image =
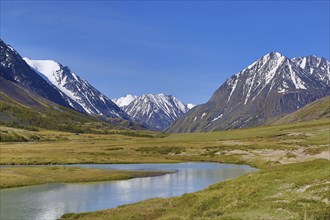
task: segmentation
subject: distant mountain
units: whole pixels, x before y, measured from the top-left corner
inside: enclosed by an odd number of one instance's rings
[[[68,104],[73,108],[78,110],[83,111],[89,114],[98,115],[102,115],[107,117],[111,117],[125,119],[130,119],[130,117],[126,114],[114,103],[107,97],[95,88],[89,84],[86,80],[81,79],[78,75],[74,73],[66,66],[64,66],[59,63],[52,60],[34,60],[27,58],[23,58],[28,65],[37,73],[41,76],[51,84],[55,86],[61,92],[63,97]]]
[[[42,97],[63,106],[72,108],[66,101],[64,96],[53,86],[49,84],[40,76],[34,71],[30,67],[14,49],[10,46],[6,44],[0,39],[0,76],[3,78],[2,82],[10,82],[14,83],[26,92]],[[6,92],[12,91],[11,89]]]
[[[113,99],[112,101],[118,106],[122,108],[123,107],[128,105],[137,98],[137,96],[129,94],[126,95],[126,96],[118,98],[119,99]]]
[[[139,122],[145,125],[151,129],[158,130],[163,130],[170,126],[172,122],[183,115],[188,112],[189,108],[179,100],[171,95],[157,94],[147,94],[137,97],[132,95],[128,95],[124,97],[116,99],[115,102],[129,115],[137,122]]]
[[[207,103],[195,107],[184,116],[179,119],[167,130],[171,132],[191,132],[229,129],[262,125],[273,122],[278,118],[283,115],[293,112],[311,102],[330,94],[329,77],[329,61],[323,58],[319,58],[312,56],[305,58],[296,58],[292,60],[276,52],[272,52],[264,56],[249,66],[245,69],[229,78],[213,95]]]
[[[299,122],[304,121],[314,120],[315,119],[330,118],[330,96],[327,96],[322,98],[308,104],[300,109],[281,118],[273,123],[274,124],[286,124]]]

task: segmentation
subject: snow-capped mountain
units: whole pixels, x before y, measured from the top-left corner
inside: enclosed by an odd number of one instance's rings
[[[126,96],[118,98],[119,99],[113,99],[112,101],[118,106],[122,108],[123,107],[128,105],[137,98],[137,96],[129,94],[126,95]]]
[[[152,129],[157,130],[163,130],[170,126],[173,121],[180,117],[187,112],[188,112],[189,108],[179,100],[171,95],[157,94],[146,94],[138,97],[132,95],[128,95],[124,97],[117,99],[118,105],[121,105],[123,110],[129,115],[137,121],[147,126]]]
[[[169,130],[172,132],[184,132],[205,131],[253,126],[269,123],[278,117],[292,112],[317,99],[330,94],[329,77],[329,61],[323,58],[318,58],[314,56],[310,56],[306,58],[296,58],[292,60],[276,52],[272,52],[264,56],[240,72],[227,79],[225,83],[216,91],[208,102],[202,105],[196,107],[190,111],[183,117],[177,120]]]
[[[70,106],[77,110],[85,112],[89,114],[93,114],[102,115],[108,117],[112,117],[126,119],[130,119],[130,117],[126,114],[114,103],[107,97],[88,83],[87,81],[82,79],[77,75],[70,70],[67,66],[64,66],[59,63],[52,60],[34,60],[27,58],[23,58],[28,65],[37,73],[39,74],[46,80],[51,84],[55,86],[61,92],[63,97]]]
[[[193,103],[188,103],[187,106],[188,109],[191,109],[197,105],[191,104]]]
[[[330,86],[330,61],[329,61],[324,58],[320,58],[313,55],[310,56],[293,58],[292,61],[296,64],[301,68],[308,72],[311,76],[316,78],[321,82],[326,83],[326,85]]]
[[[0,39],[0,77],[13,83],[14,83],[28,93],[31,93],[66,107],[70,107],[65,100],[58,90],[53,86],[49,84],[41,77],[30,68],[22,58],[17,51],[16,51],[10,46],[5,43]],[[18,97],[18,94],[9,94],[14,97]]]

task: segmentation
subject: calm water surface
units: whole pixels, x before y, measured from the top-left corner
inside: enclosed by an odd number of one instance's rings
[[[246,173],[254,171],[255,169],[245,165],[220,164],[216,163],[181,163],[177,164],[126,164],[104,165],[75,165],[75,166],[105,169],[136,170],[176,170],[179,172],[156,177],[149,177],[107,182],[65,184],[59,183],[0,190],[0,220],[15,219],[47,220],[58,218],[65,213],[76,212],[84,212],[117,207],[117,206],[156,197],[169,197],[178,196],[183,194],[200,190],[212,184],[231,178],[237,177]]]

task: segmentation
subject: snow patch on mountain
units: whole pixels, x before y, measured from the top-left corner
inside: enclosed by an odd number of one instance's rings
[[[191,109],[197,105],[191,104],[193,103],[188,103],[187,106],[188,109]]]
[[[62,92],[74,100],[77,101],[75,96],[74,93],[67,89],[65,86],[66,79],[62,80],[59,78],[61,69],[61,66],[56,62],[52,60],[32,60],[28,58],[23,58],[24,61],[38,73],[41,77],[55,86]],[[89,113],[90,113],[88,109],[84,109]]]
[[[304,69],[306,65],[306,58],[304,57],[301,61],[300,66],[303,70]]]
[[[219,119],[224,115],[222,114],[220,114],[220,115],[213,119],[211,122],[213,122]]]
[[[231,97],[233,93],[236,88],[237,82],[237,78],[234,79],[230,78],[229,78],[227,82],[231,89],[231,91],[228,97],[227,102],[229,102]]]
[[[126,96],[118,98],[119,99],[113,99],[112,101],[118,105],[116,106],[123,107],[128,105],[137,98],[137,96],[129,94],[126,95]]]

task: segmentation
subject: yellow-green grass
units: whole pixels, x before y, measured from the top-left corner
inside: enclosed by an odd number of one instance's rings
[[[215,185],[205,190],[175,198],[167,199],[154,199],[133,205],[124,206],[118,209],[109,210],[88,214],[71,214],[65,216],[71,218],[98,219],[212,219],[305,219],[328,219],[330,171],[329,166],[330,118],[293,124],[268,126],[215,132],[187,134],[170,134],[154,133],[150,135],[140,135],[138,130],[134,136],[119,132],[110,134],[77,134],[42,130],[31,134],[42,136],[41,140],[33,142],[7,143],[1,143],[0,150],[0,164],[48,164],[55,163],[59,164],[76,163],[155,163],[189,161],[210,161],[232,163],[245,163],[262,169],[258,172],[253,173]],[[327,158],[323,159],[314,160],[318,158]]]
[[[45,141],[10,143],[1,143],[0,150],[0,164],[51,164],[94,163],[157,163],[187,161],[211,161],[249,164],[260,168],[275,165],[279,163],[291,163],[301,161],[310,160],[321,157],[325,158],[329,145],[329,119],[322,119],[313,121],[294,124],[270,126],[204,133],[182,134],[170,134],[166,136],[160,133],[154,133],[148,136],[144,135],[127,135],[122,133],[106,134],[82,134],[78,135],[71,133],[48,131],[33,132],[34,135],[45,137]]]
[[[24,186],[41,184],[45,183],[62,182],[68,183],[81,182],[107,181],[114,180],[120,180],[141,177],[154,176],[159,175],[163,175],[171,171],[121,171],[115,170],[93,169],[82,168],[78,167],[56,166],[34,166],[32,167],[20,167],[0,168],[0,188],[6,188]]]
[[[114,219],[204,219],[249,219],[253,220],[260,219],[329,219],[330,215],[330,196],[329,161],[324,159],[317,160],[273,167],[264,169],[258,172],[248,174],[237,178],[213,185],[204,190],[195,193],[187,194],[179,197],[164,199],[158,198],[145,201],[130,205],[122,206],[118,208],[88,213],[72,214],[66,214],[61,218],[66,219],[93,219],[97,220]]]
[[[72,136],[72,139],[76,139],[78,138],[71,135],[79,136],[81,133],[73,133],[50,130],[41,129],[41,131],[37,130],[29,130],[17,128],[2,126],[0,124],[0,143],[13,142],[36,142],[63,141],[68,140],[67,136]],[[165,135],[167,134],[158,132],[145,130],[118,130],[112,129],[104,130],[106,129],[101,129],[97,130],[93,130],[96,131],[92,134],[122,135],[129,137],[143,137],[154,138],[158,137],[158,138],[167,136]]]

